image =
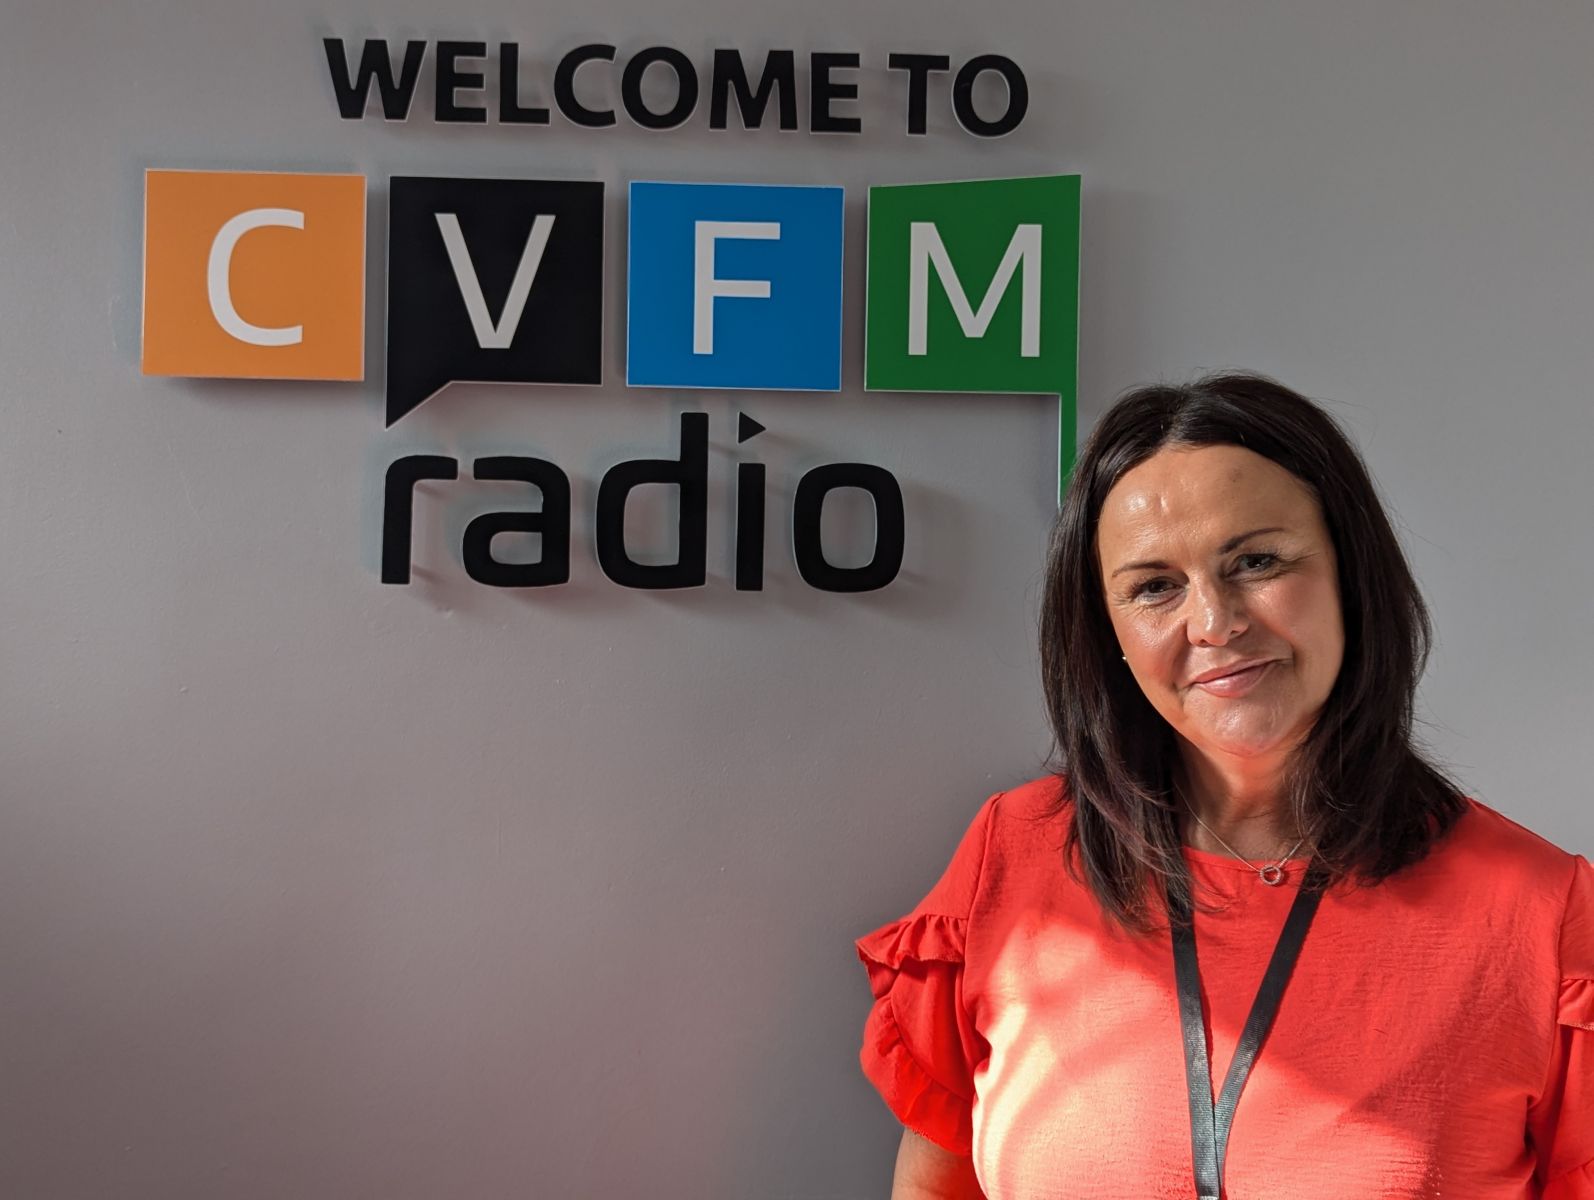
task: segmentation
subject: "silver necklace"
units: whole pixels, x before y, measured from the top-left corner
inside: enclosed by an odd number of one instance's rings
[[[1239,859],[1252,869],[1257,871],[1263,883],[1269,886],[1278,886],[1284,878],[1284,864],[1306,840],[1305,836],[1284,855],[1274,862],[1265,864],[1259,867],[1233,849],[1203,821],[1193,808],[1186,802],[1187,809],[1198,823],[1233,856]]]

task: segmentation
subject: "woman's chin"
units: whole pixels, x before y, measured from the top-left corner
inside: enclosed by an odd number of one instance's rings
[[[1219,729],[1194,729],[1186,732],[1186,739],[1197,749],[1209,757],[1226,757],[1240,759],[1252,759],[1269,757],[1289,748],[1293,740],[1288,734],[1269,723],[1267,728],[1242,729],[1231,726]]]

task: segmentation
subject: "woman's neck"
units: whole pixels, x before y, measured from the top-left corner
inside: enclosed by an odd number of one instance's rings
[[[1221,854],[1236,853],[1248,859],[1268,859],[1284,856],[1301,837],[1277,779],[1254,771],[1223,772],[1203,761],[1195,763],[1181,762],[1175,774],[1178,791],[1186,806],[1180,825],[1182,840],[1194,848]]]

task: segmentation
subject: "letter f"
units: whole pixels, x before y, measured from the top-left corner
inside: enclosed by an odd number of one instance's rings
[[[714,352],[714,301],[716,297],[769,298],[771,294],[771,281],[762,279],[721,279],[715,276],[715,243],[722,238],[762,240],[780,240],[780,225],[776,222],[695,221],[693,354],[711,356]]]

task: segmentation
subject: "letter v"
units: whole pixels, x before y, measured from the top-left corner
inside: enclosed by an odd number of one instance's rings
[[[555,218],[553,214],[540,214],[536,216],[498,322],[493,322],[456,215],[452,213],[436,213],[436,219],[477,340],[482,349],[508,349],[513,340]]]

